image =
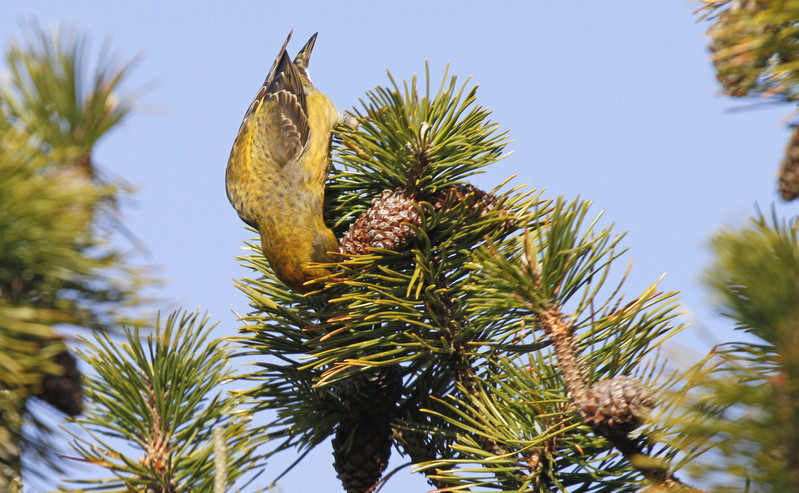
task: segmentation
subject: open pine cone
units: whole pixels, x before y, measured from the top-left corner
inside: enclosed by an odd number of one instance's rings
[[[778,190],[783,200],[787,201],[791,201],[795,199],[799,196],[799,126],[793,130],[785,152],[785,156],[783,159],[779,172],[779,181]]]
[[[361,214],[341,239],[339,249],[342,254],[366,254],[369,247],[397,251],[404,249],[415,237],[414,231],[403,222],[417,225],[421,224],[421,219],[415,207],[416,202],[413,194],[399,188],[392,190],[384,190],[379,197],[373,199],[369,210]]]

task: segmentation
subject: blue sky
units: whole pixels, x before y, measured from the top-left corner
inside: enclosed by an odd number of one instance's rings
[[[234,260],[248,234],[224,195],[224,171],[231,146],[242,117],[290,28],[296,33],[288,51],[293,55],[313,32],[320,32],[309,68],[315,83],[342,111],[357,105],[367,89],[388,84],[386,68],[399,80],[423,73],[428,60],[436,83],[448,62],[452,73],[479,85],[478,102],[494,111],[492,119],[510,132],[512,154],[473,181],[488,190],[512,174],[549,196],[584,197],[620,232],[629,231],[624,242],[635,262],[626,292],[637,293],[665,273],[662,289],[680,291],[690,329],[676,342],[692,346],[730,338],[729,324],[715,316],[699,277],[709,261],[708,238],[719,226],[741,224],[757,204],[767,210],[777,198],[775,173],[789,135],[784,124],[791,107],[771,106],[751,111],[731,111],[754,103],[720,97],[707,50],[706,25],[695,23],[696,2],[585,1],[563,2],[417,2],[183,2],[25,1],[6,4],[0,23],[3,44],[20,34],[19,21],[35,19],[45,28],[62,22],[89,33],[96,46],[108,35],[121,57],[144,56],[127,87],[149,85],[136,112],[116,131],[99,143],[95,158],[101,166],[140,187],[133,205],[126,210],[128,228],[148,247],[167,284],[159,292],[165,312],[177,306],[207,309],[222,333],[234,334],[239,325],[232,311],[247,312],[245,296],[234,288],[232,280],[247,274]],[[285,492],[338,491],[329,444],[313,454],[281,482]],[[425,491],[425,480],[402,471],[382,492]],[[778,203],[780,214],[791,215],[795,207]],[[274,462],[264,480],[282,469]]]

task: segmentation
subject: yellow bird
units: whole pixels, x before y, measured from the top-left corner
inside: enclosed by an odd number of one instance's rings
[[[317,35],[313,35],[292,62],[285,50],[293,31],[288,36],[261,87],[246,113],[233,145],[226,171],[226,186],[228,198],[242,220],[259,231],[264,254],[279,279],[294,290],[304,293],[319,288],[318,284],[309,282],[332,273],[314,263],[337,261],[332,252],[338,252],[338,243],[332,231],[323,222],[324,185],[331,168],[330,154],[332,130],[341,116],[332,102],[312,85],[308,72],[308,63]]]

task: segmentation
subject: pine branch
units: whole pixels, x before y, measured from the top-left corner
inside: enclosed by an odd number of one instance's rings
[[[799,16],[799,2],[792,0],[703,0],[704,5],[700,10],[700,20],[714,21],[708,32],[711,42],[710,46],[719,81],[728,95],[738,97],[759,95],[773,97],[786,101],[796,101],[798,84],[796,65],[799,52],[799,26],[796,21]]]
[[[733,97],[758,97],[761,101],[766,98],[771,102],[796,103],[799,98],[799,9],[799,0],[703,0],[704,6],[698,10],[701,20],[713,22],[707,33],[711,40],[709,45],[718,80],[726,94]],[[789,140],[780,168],[778,190],[784,201],[794,200],[799,192],[799,176],[796,163],[796,133]]]
[[[359,126],[338,128],[336,158],[341,166],[333,172],[327,193],[328,221],[341,239],[341,262],[327,266],[337,270],[323,289],[304,298],[279,283],[256,247],[243,261],[257,275],[239,282],[253,309],[238,340],[242,354],[259,357],[256,369],[247,376],[257,385],[243,394],[252,400],[253,410],[272,409],[278,418],[262,430],[265,439],[275,440],[272,454],[295,447],[303,453],[334,434],[335,464],[347,492],[366,491],[379,480],[379,472],[358,453],[358,425],[382,436],[371,409],[383,409],[398,444],[435,486],[443,490],[482,487],[503,491],[548,491],[579,484],[582,491],[634,491],[644,476],[605,439],[588,434],[589,427],[576,420],[567,397],[569,390],[587,403],[590,382],[646,370],[641,361],[664,339],[682,328],[673,324],[673,294],[659,294],[654,286],[626,305],[620,294],[623,280],[608,289],[604,284],[621,253],[609,228],[596,229],[597,219],[586,222],[588,205],[582,202],[542,201],[538,193],[497,188],[487,193],[462,180],[501,159],[505,138],[487,118],[490,112],[476,105],[475,92],[445,80],[436,94],[418,92],[416,79],[369,92],[361,110],[355,110]],[[401,387],[380,384],[381,393],[366,392],[358,382],[367,382],[394,371],[401,375]],[[557,319],[563,334],[539,339],[535,333]],[[663,446],[647,454],[668,460],[678,451]],[[567,381],[575,383],[570,390],[555,368],[558,356]],[[557,337],[556,357],[549,348]]]
[[[495,313],[511,309],[513,318],[523,318],[526,312],[552,343],[555,356],[570,398],[585,423],[617,449],[648,479],[669,487],[685,487],[661,465],[639,459],[644,450],[626,435],[638,426],[652,404],[648,391],[634,380],[624,377],[601,380],[594,387],[589,384],[588,375],[597,373],[591,360],[608,361],[609,357],[596,343],[583,346],[593,348],[589,359],[584,361],[580,355],[581,345],[575,335],[577,327],[587,330],[584,343],[599,335],[605,338],[604,348],[615,345],[614,353],[624,351],[623,346],[633,346],[639,352],[668,331],[669,308],[657,306],[670,297],[655,294],[654,287],[632,302],[623,306],[613,299],[619,288],[614,289],[608,301],[598,304],[598,294],[607,275],[610,262],[619,256],[612,250],[618,240],[610,241],[608,229],[595,234],[591,225],[582,233],[580,225],[588,208],[557,203],[543,230],[527,230],[522,242],[506,243],[485,251],[474,267],[480,270],[484,280],[474,287],[485,301],[475,309],[487,309],[493,300]],[[605,315],[596,318],[593,309],[589,320],[581,323],[579,314],[588,299],[605,309]],[[619,338],[637,317],[639,321],[631,332],[642,338],[635,344],[619,344]],[[576,314],[566,316],[561,307],[573,305],[572,300],[577,297]],[[584,368],[587,362],[593,370],[587,373]],[[634,364],[642,355],[626,361]],[[592,277],[601,280],[592,286]],[[647,308],[655,310],[650,314],[645,313]]]
[[[159,321],[153,334],[141,338],[139,330],[125,329],[126,343],[117,345],[107,334],[96,333],[93,341],[85,340],[86,350],[79,353],[95,372],[86,383],[89,404],[85,416],[74,420],[89,437],[73,432],[73,447],[79,455],[77,460],[105,468],[111,477],[104,479],[88,479],[73,481],[88,488],[73,491],[123,491],[145,489],[164,493],[193,490],[211,492],[219,474],[212,456],[219,447],[215,445],[214,430],[221,429],[223,434],[226,478],[231,485],[248,472],[259,460],[245,420],[239,416],[241,401],[218,390],[233,375],[225,363],[229,351],[218,340],[208,341],[212,325],[197,313],[172,313],[163,324]],[[130,449],[125,453],[113,440],[126,441]]]
[[[10,71],[10,82],[2,90],[5,117],[17,126],[29,129],[45,153],[51,150],[79,149],[73,160],[79,161],[90,155],[94,145],[129,114],[133,107],[137,94],[120,92],[119,88],[139,60],[119,63],[112,54],[109,43],[105,43],[94,65],[94,73],[89,73],[89,37],[72,30],[55,27],[49,33],[36,24],[28,25],[23,45],[13,40],[5,58]]]

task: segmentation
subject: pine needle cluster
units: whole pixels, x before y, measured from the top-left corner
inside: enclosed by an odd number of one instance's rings
[[[719,81],[728,95],[735,97],[762,95],[777,96],[787,101],[796,101],[799,94],[799,77],[796,70],[797,58],[799,51],[799,2],[792,0],[703,0],[703,6],[699,11],[702,19],[714,23],[707,32],[711,40],[710,46]]]

